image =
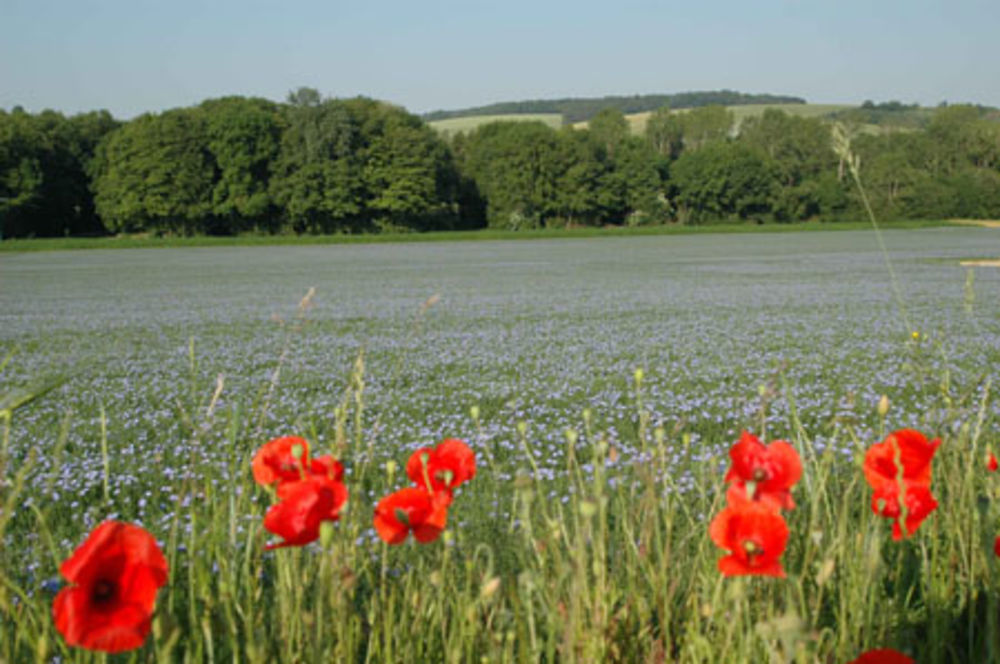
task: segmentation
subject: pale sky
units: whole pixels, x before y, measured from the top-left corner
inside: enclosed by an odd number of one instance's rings
[[[416,113],[522,99],[662,93],[726,88],[746,92],[796,95],[818,103],[897,100],[934,106],[942,100],[1000,106],[1000,0],[840,0],[831,3],[800,0],[609,1],[398,1],[128,0],[0,0],[0,109],[21,105],[31,111],[53,108],[68,113],[105,108],[121,119],[231,94],[283,99],[289,90],[305,84],[331,96],[364,95],[397,103]]]

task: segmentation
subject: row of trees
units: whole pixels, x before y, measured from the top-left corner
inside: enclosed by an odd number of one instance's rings
[[[630,114],[654,111],[666,106],[676,109],[710,106],[721,106],[779,104],[806,104],[806,99],[792,96],[767,94],[751,94],[728,90],[694,91],[669,94],[657,94],[535,100],[496,103],[472,108],[446,111],[440,110],[425,114],[423,118],[428,121],[459,117],[490,115],[531,114],[561,114],[564,123],[569,124],[588,120],[604,110],[617,110],[625,114]]]
[[[861,217],[862,210],[843,163],[832,150],[828,123],[771,110],[737,124],[731,111],[716,105],[675,113],[664,107],[651,115],[642,134],[634,134],[620,111],[609,108],[592,117],[586,129],[554,129],[540,123],[508,122],[488,124],[446,142],[420,119],[393,105],[366,99],[324,99],[312,89],[299,89],[284,104],[232,96],[119,123],[104,111],[67,118],[57,113],[0,112],[0,207],[4,237],[135,232],[182,234],[362,232],[492,227],[513,229],[565,225],[701,223],[719,220],[788,221]],[[854,145],[872,204],[881,218],[1000,217],[1000,122],[986,110],[968,105],[937,108],[925,130],[888,133],[856,133]]]

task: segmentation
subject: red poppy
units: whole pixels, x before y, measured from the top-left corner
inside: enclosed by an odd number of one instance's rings
[[[939,439],[928,442],[925,436],[919,432],[911,429],[904,429],[893,432],[882,442],[871,446],[866,453],[864,463],[864,474],[870,485],[877,491],[887,484],[898,485],[898,480],[902,479],[907,484],[930,484],[932,473],[932,459],[940,443]],[[897,455],[902,469],[896,464]]]
[[[1000,536],[997,536],[994,541],[994,552],[997,557],[1000,557]]]
[[[141,527],[114,521],[106,521],[98,526],[60,567],[60,572],[72,585],[61,589],[53,604],[54,624],[68,644],[88,649],[114,653],[138,648],[143,644],[150,630],[150,621],[158,589],[166,583],[168,576],[168,565],[153,536]]]
[[[747,495],[755,500],[761,500],[765,496],[769,499],[774,499],[784,508],[793,509],[795,505],[789,490],[801,479],[802,465],[798,454],[788,442],[779,440],[765,446],[760,440],[744,430],[740,439],[730,450],[732,465],[725,477],[725,481],[734,481],[734,485],[747,490]],[[751,482],[753,487],[752,493],[748,486]]]
[[[406,470],[408,477],[418,486],[433,492],[444,490],[450,491],[475,476],[476,470],[474,453],[465,442],[458,439],[445,439],[434,448],[422,448],[415,451],[408,460]]]
[[[447,516],[447,509],[451,501],[451,495],[445,491],[430,493],[421,488],[409,487],[400,490],[382,499],[375,508],[374,526],[380,538],[393,545],[402,543],[411,530],[418,542],[425,543],[435,540],[445,528]]]
[[[311,475],[305,479],[295,482],[287,482],[279,485],[278,494],[280,501],[269,508],[264,520],[264,528],[285,540],[279,543],[268,545],[267,550],[291,546],[302,546],[318,539],[322,521],[335,521],[339,519],[340,512],[347,500],[348,492],[344,484],[325,475]]]
[[[334,480],[339,481],[343,480],[344,468],[340,462],[330,455],[325,456],[314,458],[309,462],[309,473],[316,475],[324,475]]]
[[[986,467],[989,472],[996,472],[1000,466],[996,457],[993,453],[988,453],[986,461]]]
[[[876,649],[867,651],[854,660],[848,664],[916,664],[915,660],[893,649]]]
[[[758,575],[784,577],[785,573],[779,559],[784,551],[789,535],[789,530],[782,516],[766,503],[742,499],[736,496],[736,502],[727,506],[709,525],[709,536],[716,545],[731,553],[718,561],[718,568],[725,576]]]
[[[293,436],[288,436],[271,440],[259,449],[252,462],[254,480],[263,487],[277,482],[296,481],[303,479],[306,469],[310,467],[308,442],[304,438]]]
[[[887,485],[880,489],[875,491],[872,498],[872,509],[874,513],[895,520],[893,526],[893,539],[898,540],[914,534],[924,519],[935,510],[938,505],[928,486],[921,484],[912,485],[908,486],[904,484],[904,492],[903,501],[899,499],[899,486]],[[905,535],[900,524],[901,508],[901,502],[907,508]]]

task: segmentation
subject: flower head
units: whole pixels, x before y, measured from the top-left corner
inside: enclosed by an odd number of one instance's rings
[[[310,467],[308,442],[303,438],[295,436],[287,436],[271,440],[259,449],[252,462],[253,475],[256,482],[262,486],[266,486],[277,482],[296,481],[303,479],[305,473]]]
[[[445,491],[432,493],[418,487],[408,487],[386,496],[376,506],[374,518],[374,527],[380,538],[391,545],[403,543],[411,530],[418,542],[425,543],[436,540],[446,526],[447,509],[451,501],[451,495]]]
[[[920,484],[912,485],[904,485],[902,499],[899,494],[898,486],[886,485],[873,493],[872,502],[872,509],[875,514],[894,520],[893,529],[893,540],[899,540],[915,533],[924,519],[932,513],[938,505],[928,486]],[[906,509],[905,533],[900,523],[903,505]]]
[[[929,484],[931,480],[933,456],[940,444],[940,439],[935,439],[929,442],[923,434],[911,429],[902,429],[892,433],[882,442],[871,446],[866,453],[864,463],[864,474],[870,485],[877,491],[886,484],[897,485],[900,478],[907,484]]]
[[[758,575],[784,577],[785,573],[779,559],[785,549],[789,535],[789,530],[782,516],[766,503],[739,498],[737,493],[735,500],[716,516],[709,527],[709,536],[717,546],[731,553],[718,561],[719,570],[726,576],[747,575]]]
[[[893,649],[876,649],[867,651],[854,660],[848,664],[916,664],[915,660]]]
[[[726,482],[733,481],[734,485],[746,490],[747,496],[755,500],[767,499],[775,501],[787,510],[795,507],[790,492],[791,487],[798,482],[802,473],[801,459],[795,449],[786,441],[774,441],[766,446],[757,438],[744,430],[740,439],[730,450],[732,465],[725,477]]]
[[[996,457],[991,451],[987,456],[985,464],[988,471],[991,472],[996,472],[1000,466]]]
[[[88,537],[60,567],[60,572],[72,585],[62,589],[52,603],[55,626],[69,645],[112,653],[135,649],[142,645],[150,630],[150,622],[158,589],[166,583],[168,575],[167,562],[152,535],[141,527],[114,521],[106,521],[93,530]]]
[[[458,439],[445,439],[434,448],[427,447],[416,450],[411,456],[406,465],[407,476],[418,486],[432,492],[446,490],[450,491],[474,477],[476,473],[475,458],[474,453],[465,442]]]
[[[316,474],[296,482],[287,482],[279,485],[278,494],[280,501],[269,508],[264,520],[264,528],[282,538],[282,542],[266,546],[267,550],[284,547],[304,545],[319,539],[321,522],[339,520],[340,512],[347,500],[348,492],[343,483],[329,476]]]

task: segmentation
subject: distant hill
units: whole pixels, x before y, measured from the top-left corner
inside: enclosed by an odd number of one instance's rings
[[[491,115],[471,115],[441,119],[427,122],[430,126],[447,137],[462,132],[471,132],[481,125],[501,121],[538,121],[557,129],[563,125],[562,116],[556,112],[549,114],[513,114]]]
[[[731,106],[727,108],[733,112],[735,121],[738,126],[747,118],[760,116],[768,109],[781,111],[795,116],[817,118],[832,118],[838,113],[856,108],[855,106],[839,104],[750,104]],[[645,130],[646,123],[652,112],[625,115],[633,133],[640,134]],[[579,128],[587,127],[587,123],[583,122],[573,125]],[[677,109],[677,112],[685,112],[690,109]]]
[[[736,106],[740,105],[805,104],[806,100],[800,97],[766,94],[750,94],[727,90],[713,91],[695,91],[670,94],[659,94],[624,96],[608,96],[597,98],[568,98],[548,100],[531,100],[497,103],[484,106],[457,110],[439,110],[424,114],[423,119],[429,122],[461,117],[489,115],[561,114],[564,123],[570,124],[588,120],[601,111],[609,108],[618,109],[624,114],[633,114],[652,111],[667,105],[674,109],[691,108],[710,105]]]

